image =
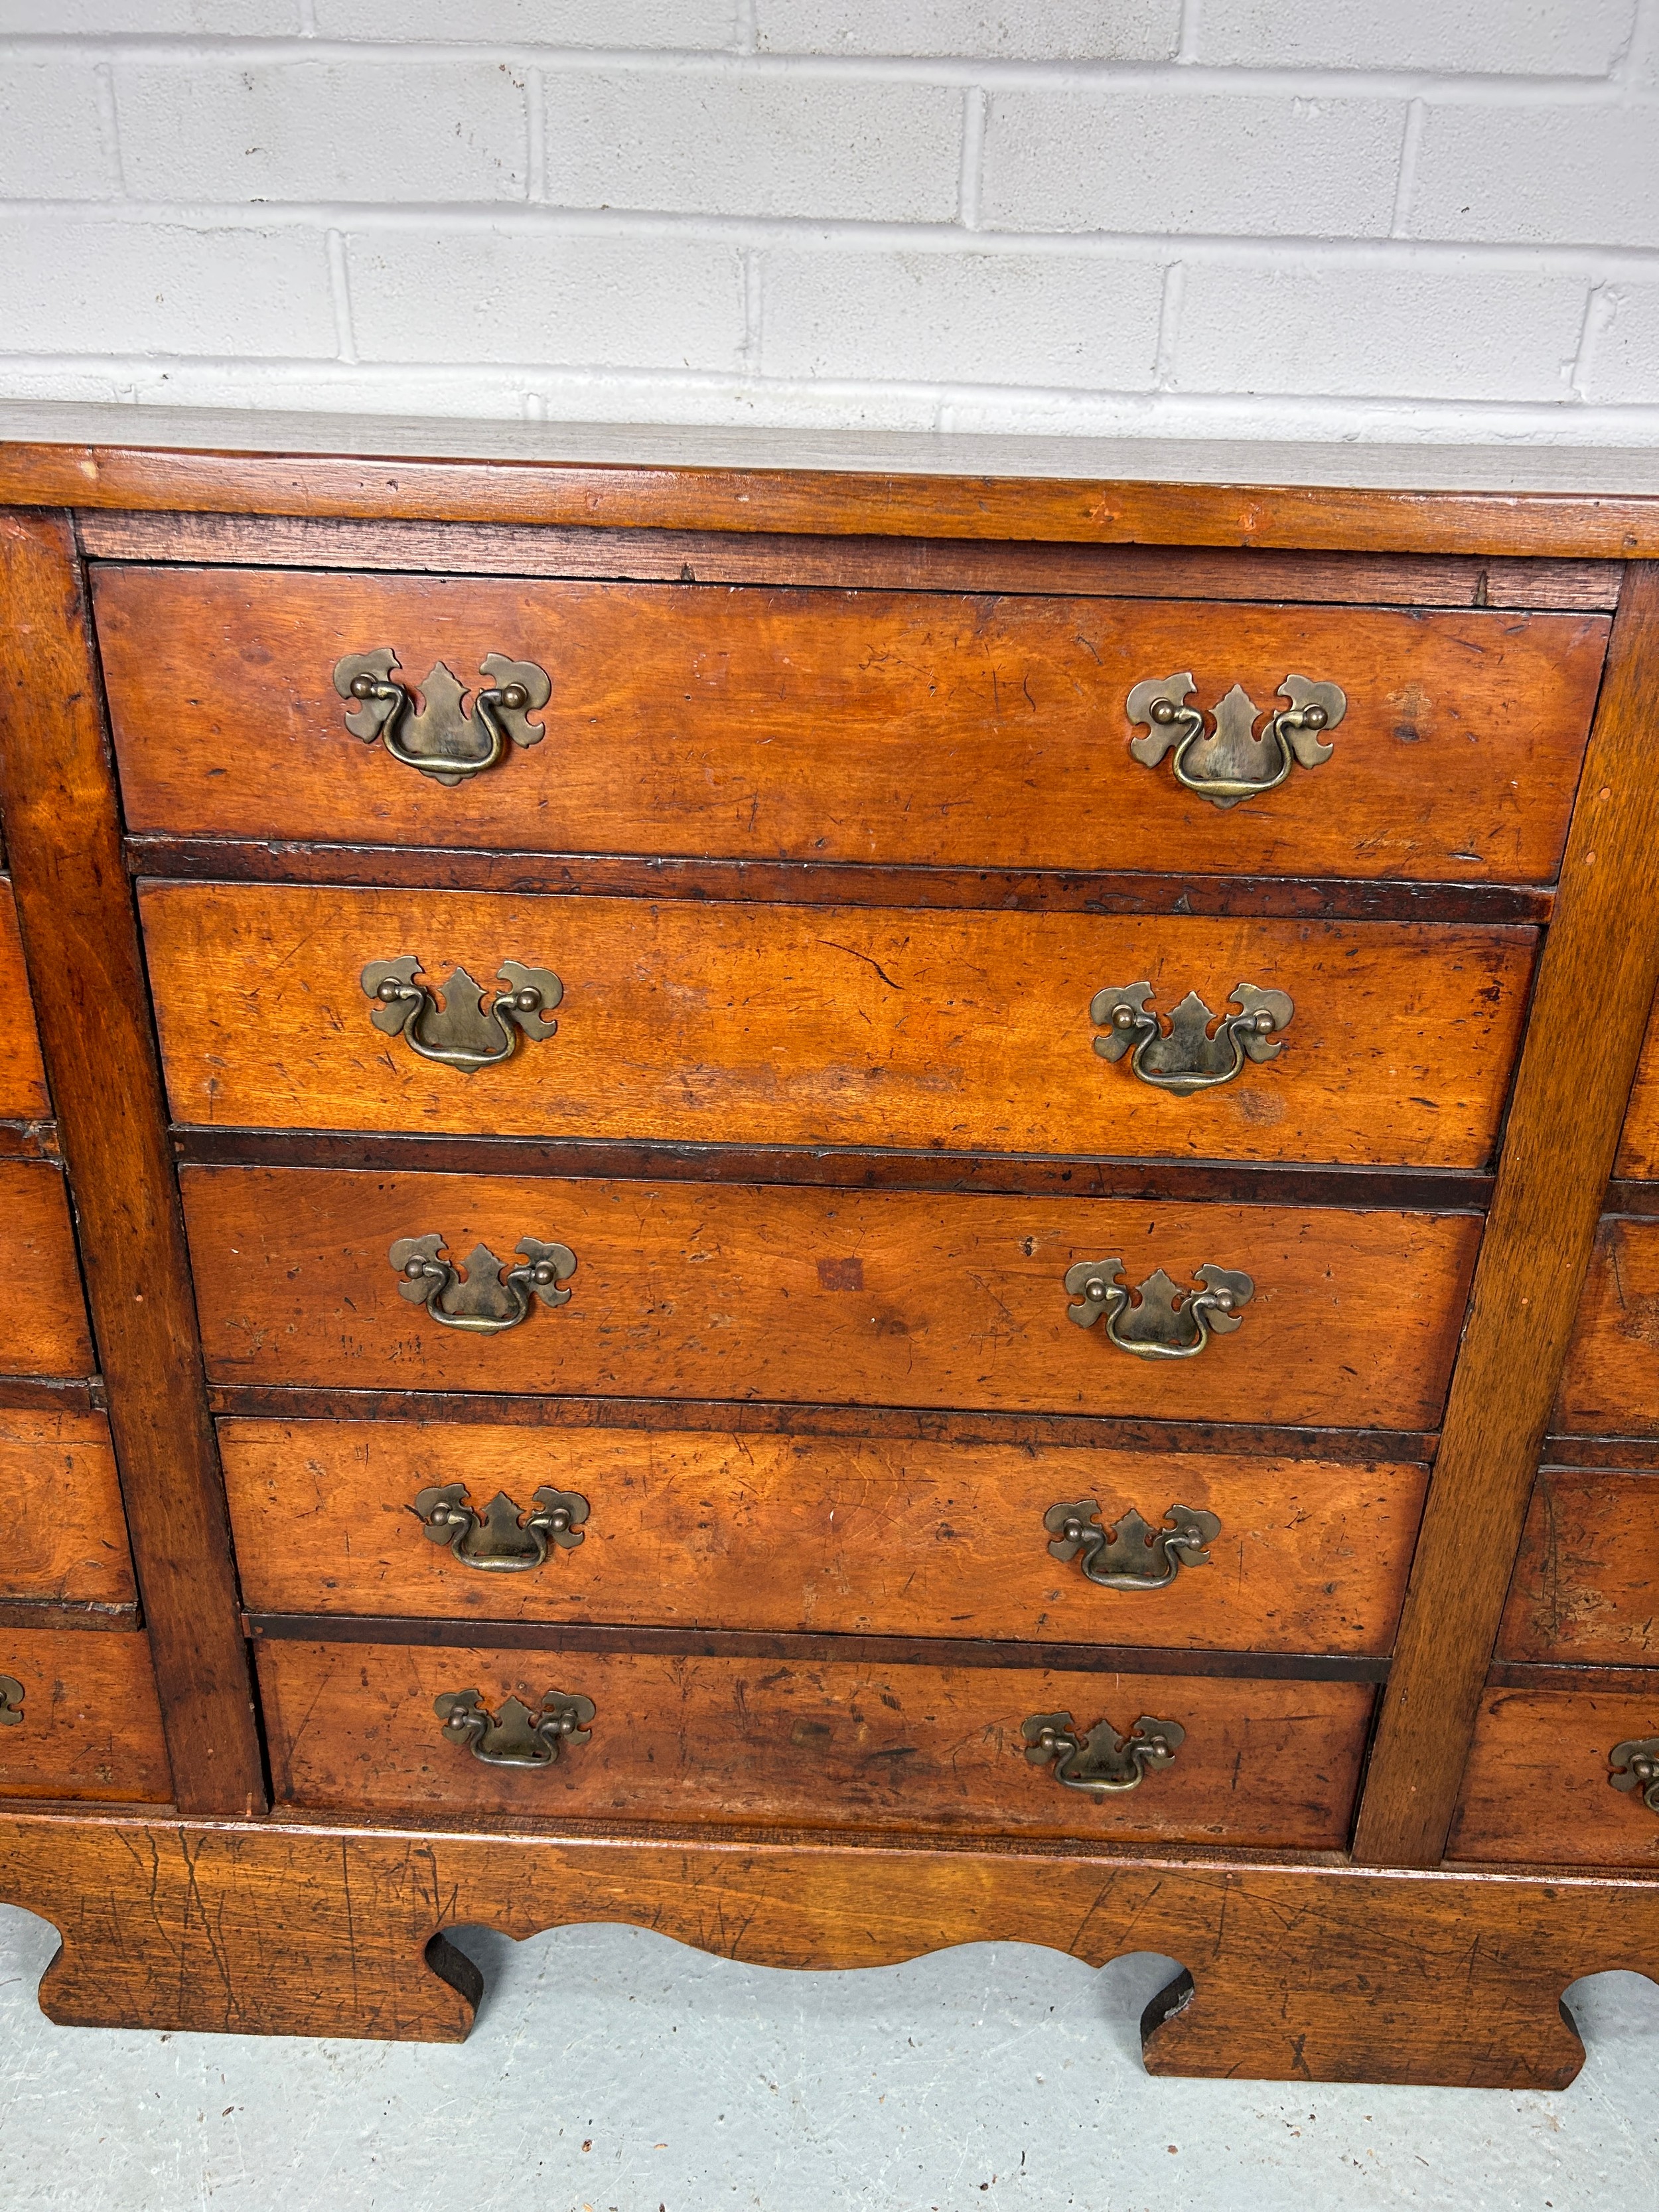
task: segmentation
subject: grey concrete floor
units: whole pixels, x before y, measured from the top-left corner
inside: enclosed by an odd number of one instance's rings
[[[1253,2208],[1456,2207],[1459,2212],[1634,2212],[1659,2200],[1659,1986],[1622,1972],[1577,1984],[1571,2002],[1590,2055],[1577,2083],[1559,2095],[1150,2080],[1141,2069],[1136,2020],[1170,1968],[1144,1954],[1097,1971],[1041,1948],[988,1944],[877,1971],[798,1975],[709,1959],[646,1931],[608,1925],[556,1930],[520,1945],[477,1929],[461,1938],[486,1974],[486,1998],[471,2040],[459,2047],[58,2029],[39,2014],[34,1991],[57,1939],[34,1916],[0,1905],[0,2206],[84,2212],[708,2212],[722,2205],[786,2212],[961,2212],[1003,2201],[1034,2212],[1253,2212]]]

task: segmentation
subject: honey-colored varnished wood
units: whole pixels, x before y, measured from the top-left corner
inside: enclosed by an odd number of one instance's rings
[[[78,1212],[81,1252],[137,1569],[162,1700],[178,1803],[200,1812],[239,1812],[264,1801],[246,1651],[239,1632],[228,1519],[204,1389],[192,1299],[135,917],[122,861],[118,805],[102,716],[100,684],[69,517],[12,513],[0,518],[0,805],[46,1062]]]
[[[0,1799],[52,1799],[118,1802],[166,1802],[173,1795],[147,1636],[141,1632],[89,1633],[76,1627],[46,1629],[13,1626],[0,1613],[0,1675],[21,1686],[22,1697],[3,1692],[9,1711],[21,1717],[0,1724]]]
[[[186,1168],[182,1178],[209,1373],[215,1382],[823,1401],[1425,1428],[1437,1419],[1480,1231],[1471,1217],[1026,1198],[277,1170]],[[1064,1275],[1073,1262],[1122,1256],[1133,1286],[1161,1269],[1196,1292],[1200,1265],[1246,1273],[1256,1286],[1238,1328],[1188,1358],[1148,1361],[1070,1322]],[[577,1255],[568,1303],[492,1335],[447,1328],[404,1298],[387,1255],[394,1241],[441,1233],[459,1266],[481,1238],[505,1265],[522,1237],[564,1244]]]
[[[97,611],[128,825],[138,831],[537,850],[982,866],[1535,882],[1555,876],[1607,635],[1606,617],[1159,603],[115,567],[98,571]],[[1206,709],[1241,683],[1263,714],[1290,672],[1340,683],[1350,702],[1327,764],[1225,811],[1133,758],[1124,702],[1133,684],[1189,670]],[[417,688],[439,660],[471,684],[487,653],[537,663],[553,678],[542,739],[464,787],[449,790],[349,734],[331,674],[340,657],[386,647]]]
[[[1535,934],[1530,930],[926,912],[174,884],[145,886],[141,908],[173,1117],[186,1124],[306,1128],[801,1145],[1481,1167],[1491,1152],[1529,990]],[[1105,1060],[1094,1048],[1113,1036],[1089,1014],[1097,991],[1146,980],[1165,1018],[1195,990],[1215,1023],[1240,1010],[1229,996],[1240,983],[1284,993],[1294,1006],[1274,1057],[1201,1094],[1178,1097]],[[376,1027],[361,979],[368,963],[415,956],[435,999],[459,967],[493,998],[504,958],[557,975],[556,1035],[533,1040],[489,1021],[481,1049],[517,1044],[510,1060],[472,1073],[433,1063]]]
[[[1659,1179],[1659,1013],[1657,1010],[1648,1027],[1620,1139],[1615,1168],[1616,1176],[1635,1179]]]
[[[64,2024],[455,2041],[466,2035],[483,1982],[443,1930],[482,1923],[520,1940],[553,1924],[604,1920],[645,1926],[716,1955],[779,1966],[865,1967],[892,1963],[957,1943],[1012,1941],[1045,1945],[1097,1965],[1128,1951],[1158,1950],[1182,1960],[1183,1973],[1141,2019],[1146,2067],[1156,2075],[1551,2089],[1571,2083],[1584,2056],[1560,1993],[1582,1975],[1619,1968],[1651,1973],[1659,1942],[1659,1885],[1638,1875],[1375,1874],[1337,1865],[1012,1844],[993,1851],[796,1835],[361,1831],[318,1822],[212,1826],[18,1813],[0,1818],[0,1894],[52,1920],[65,1939],[40,1988],[42,2008]]]
[[[1659,1219],[1609,1216],[1599,1223],[1552,1425],[1561,1433],[1619,1436],[1659,1434]]]
[[[1659,894],[1659,779],[1654,773],[1656,667],[1659,667],[1659,571],[1635,565],[1628,571],[1571,830],[1558,906],[1542,958],[1486,1236],[1355,1836],[1356,1854],[1375,1863],[1432,1862],[1439,1856],[1458,1796],[1460,1778],[1563,1364],[1659,967],[1659,933],[1636,924]]]
[[[421,1614],[478,1620],[596,1622],[1384,1655],[1389,1648],[1425,1476],[1421,1468],[1145,1455],[1101,1450],[619,1429],[536,1431],[427,1421],[277,1423],[243,1420],[222,1423],[221,1439],[245,1601],[253,1612]],[[1051,1555],[1048,1510],[1093,1498],[1107,1526],[1133,1510],[1158,1530],[1174,1504],[1213,1514],[1221,1525],[1206,1565],[1182,1564],[1166,1589],[1103,1588]],[[480,1517],[500,1491],[528,1515],[541,1486],[581,1497],[590,1508],[574,1547],[551,1547],[542,1568],[485,1571],[429,1536],[413,1504],[422,1490],[459,1483]],[[1166,1571],[1164,1554],[1147,1552],[1144,1572]]]
[[[1659,1608],[1655,1602],[1655,1562],[1659,1559],[1659,1474],[1629,1469],[1546,1467],[1537,1480],[1498,1639],[1498,1656],[1504,1661],[1636,1667],[1659,1664]]]
[[[106,1418],[101,1413],[0,1409],[0,1492],[8,1501],[6,1537],[0,1549],[0,1607],[12,1601],[54,1601],[107,1607],[131,1606],[136,1593],[118,1485]]]
[[[0,1161],[0,1373],[68,1378],[90,1375],[97,1365],[88,1330],[64,1177],[59,1168],[45,1161]]]
[[[1583,1689],[1490,1688],[1482,1700],[1446,1856],[1465,1861],[1659,1867],[1659,1814],[1644,1805],[1641,1789],[1623,1792],[1612,1785],[1609,1753],[1624,1742],[1659,1738],[1659,1674],[1588,1679]]]
[[[827,1663],[295,1643],[272,1640],[258,1646],[260,1684],[277,1801],[355,1813],[434,1812],[532,1819],[695,1820],[1146,1842],[1176,1840],[1332,1849],[1344,1842],[1374,1692],[1369,1685]],[[1186,1731],[1171,1764],[1105,1797],[1067,1788],[1025,1757],[1024,1721],[1066,1711],[1083,1732],[1108,1717],[1122,1735],[1145,1714]],[[453,1690],[476,1690],[492,1715],[511,1697],[538,1711],[549,1692],[586,1696],[596,1708],[586,1741],[539,1766],[488,1765],[443,1735],[434,1699]]]
[[[3,1009],[5,1049],[0,1053],[0,1120],[31,1121],[50,1115],[51,1108],[32,1008],[10,878],[0,873],[0,1009]]]

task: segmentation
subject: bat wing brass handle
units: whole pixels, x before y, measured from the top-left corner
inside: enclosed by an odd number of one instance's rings
[[[399,679],[396,652],[385,648],[343,657],[331,671],[335,690],[349,705],[344,719],[350,732],[371,745],[379,739],[393,759],[451,787],[495,766],[502,759],[509,742],[524,748],[541,741],[545,731],[526,718],[545,707],[551,695],[551,679],[540,666],[490,653],[479,664],[487,687],[475,690],[468,708],[466,689],[443,661],[436,663],[422,686],[418,706],[408,684]]]
[[[496,991],[486,1009],[483,991],[464,967],[459,967],[438,988],[419,979],[422,963],[416,955],[369,963],[361,972],[361,988],[374,1005],[370,1023],[387,1036],[402,1037],[420,1058],[471,1073],[512,1058],[521,1036],[533,1042],[554,1036],[558,1025],[551,1012],[562,1002],[563,986],[556,973],[502,960],[496,979],[507,988]]]
[[[1659,1814],[1659,1736],[1647,1739],[1627,1741],[1613,1747],[1608,1756],[1611,1770],[1608,1778],[1613,1787],[1623,1791],[1639,1795],[1641,1802],[1650,1810]]]
[[[388,1262],[400,1276],[399,1296],[421,1306],[441,1325],[474,1334],[495,1334],[519,1325],[529,1316],[533,1298],[554,1309],[567,1303],[573,1293],[564,1286],[577,1267],[577,1258],[567,1245],[525,1237],[514,1248],[522,1264],[509,1267],[481,1242],[465,1260],[465,1275],[445,1255],[445,1237],[435,1233],[398,1239],[389,1249]]]
[[[545,1486],[537,1488],[528,1513],[499,1490],[480,1511],[471,1504],[465,1483],[422,1488],[408,1510],[419,1519],[430,1542],[448,1547],[462,1565],[485,1572],[533,1571],[545,1563],[551,1546],[571,1550],[584,1542],[583,1525],[589,1517],[589,1502],[580,1494]]]
[[[1131,739],[1129,751],[1141,763],[1156,768],[1173,747],[1172,773],[1182,787],[1224,809],[1270,792],[1286,781],[1295,763],[1310,769],[1329,759],[1334,749],[1318,734],[1338,726],[1346,712],[1347,696],[1337,684],[1287,674],[1278,692],[1290,704],[1267,715],[1258,734],[1260,711],[1240,684],[1235,684],[1213,709],[1213,728],[1206,731],[1205,714],[1188,703],[1196,687],[1191,671],[1137,683],[1127,696],[1126,713],[1130,724],[1145,727],[1148,734]]]
[[[1097,1796],[1124,1792],[1139,1787],[1147,1770],[1171,1765],[1186,1732],[1178,1723],[1142,1715],[1127,1736],[1121,1737],[1110,1722],[1103,1719],[1085,1733],[1077,1731],[1070,1711],[1031,1716],[1022,1723],[1026,1759],[1036,1767],[1053,1763],[1056,1779],[1065,1787]]]
[[[0,1674],[0,1725],[19,1725],[25,1720],[22,1707],[26,1693],[24,1685],[15,1678]]]
[[[1153,986],[1145,981],[1126,987],[1107,987],[1096,993],[1088,1009],[1091,1021],[1109,1033],[1092,1039],[1095,1052],[1110,1063],[1128,1056],[1132,1073],[1149,1085],[1182,1099],[1236,1079],[1248,1062],[1261,1064],[1273,1060],[1283,1048],[1274,1037],[1290,1024],[1295,1007],[1287,993],[1242,982],[1235,986],[1227,1003],[1237,1010],[1223,1018],[1212,1034],[1215,1017],[1202,998],[1191,990],[1170,1012],[1166,1036],[1158,1012],[1150,1006]]]
[[[1103,1524],[1101,1506],[1095,1498],[1053,1504],[1043,1516],[1043,1526],[1053,1539],[1047,1548],[1052,1556],[1065,1562],[1078,1558],[1083,1577],[1099,1586],[1124,1590],[1154,1590],[1169,1587],[1182,1565],[1200,1566],[1210,1564],[1207,1547],[1219,1536],[1221,1522],[1212,1513],[1177,1504],[1166,1509],[1164,1528],[1154,1531],[1135,1509],[1125,1510],[1112,1524]]]
[[[1159,1359],[1192,1358],[1204,1351],[1212,1335],[1230,1333],[1243,1325],[1239,1310],[1254,1295],[1255,1285],[1247,1274],[1206,1264],[1194,1271],[1201,1290],[1181,1287],[1160,1267],[1133,1292],[1115,1279],[1124,1271],[1121,1257],[1076,1263],[1065,1273],[1064,1288],[1078,1302],[1067,1307],[1067,1318],[1085,1329],[1103,1320],[1107,1337],[1115,1346],[1139,1358]]]
[[[586,1744],[596,1707],[587,1697],[549,1691],[534,1711],[515,1696],[509,1696],[493,1714],[486,1708],[480,1691],[469,1689],[441,1693],[434,1701],[434,1710],[442,1724],[441,1733],[447,1741],[467,1748],[483,1763],[495,1766],[544,1767],[556,1764],[565,1750]]]

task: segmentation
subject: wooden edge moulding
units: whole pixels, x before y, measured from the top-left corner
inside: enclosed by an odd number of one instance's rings
[[[1659,891],[1659,476],[1614,457],[1518,487],[1490,457],[1424,489],[1398,454],[1344,483],[1302,482],[1279,453],[1251,482],[1237,450],[1207,482],[1184,448],[1164,479],[878,459],[803,471],[763,436],[747,459],[678,462],[653,432],[629,465],[611,433],[538,456],[532,434],[393,431],[387,457],[350,453],[349,431],[313,425],[283,451],[238,450],[233,428],[130,410],[12,413],[0,471],[0,810],[61,1153],[75,1193],[99,1376],[67,1385],[0,1380],[0,1403],[107,1407],[139,1599],[82,1624],[143,1631],[155,1662],[173,1795],[167,1806],[0,1805],[0,1898],[43,1915],[64,1939],[40,1990],[49,2016],[69,2024],[459,2039],[482,1986],[448,1931],[478,1922],[517,1937],[580,1919],[644,1924],[718,1954],[783,1966],[884,1965],[955,1942],[1021,1940],[1101,1964],[1128,1950],[1164,1952],[1181,1967],[1140,2022],[1149,2069],[1192,2075],[1561,2087],[1583,2060],[1561,1995],[1577,1978],[1659,1956],[1659,1870],[1459,1866],[1443,1857],[1486,1686],[1583,1686],[1619,1670],[1492,1665],[1499,1621],[1538,1463],[1653,1465],[1655,1450],[1547,1433],[1659,969],[1659,933],[1639,926]],[[134,878],[159,876],[580,890],[593,878],[585,859],[125,838],[83,564],[88,558],[603,575],[860,580],[870,587],[1289,596],[1308,555],[1330,604],[1617,610],[1559,883],[1534,887],[1202,879],[1177,884],[1178,912],[1543,923],[1543,953],[1493,1173],[1326,1176],[1187,1163],[855,1159],[821,1172],[890,1187],[1174,1195],[1231,1176],[1234,1199],[1484,1212],[1486,1231],[1438,1432],[1262,1429],[1245,1449],[1433,1463],[1393,1657],[1347,1661],[1038,1642],[1026,1665],[1374,1682],[1380,1702],[1349,1852],[1277,1853],[781,1829],[354,1820],[270,1812],[251,1657],[267,1641],[496,1642],[504,1649],[674,1650],[886,1662],[907,1639],[290,1614],[245,1612],[234,1568],[216,1419],[388,1415],[396,1394],[207,1382],[179,1198],[179,1164],[283,1159],[282,1134],[169,1127],[134,902]],[[854,1408],[683,1404],[680,1425],[1207,1450],[1242,1448],[1226,1422],[1109,1421]],[[1170,912],[1166,880],[899,870],[922,901]],[[697,1148],[521,1148],[477,1139],[479,1171],[743,1178],[757,1159]],[[638,894],[858,899],[860,872],[635,858]],[[433,1395],[434,1419],[604,1425],[651,1418],[629,1399],[521,1402],[467,1391]],[[427,1139],[307,1138],[307,1164],[421,1165]],[[1008,1646],[931,1641],[935,1663],[1007,1666]],[[0,1609],[18,1627],[56,1625],[61,1607]]]

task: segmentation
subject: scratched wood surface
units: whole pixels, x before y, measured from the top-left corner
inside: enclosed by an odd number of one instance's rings
[[[167,1802],[173,1792],[147,1635],[140,1632],[89,1633],[78,1629],[27,1629],[0,1623],[0,1674],[22,1685],[22,1698],[9,1700],[22,1717],[0,1727],[0,1798]]]
[[[1294,1421],[1418,1430],[1433,1425],[1443,1398],[1480,1227],[1471,1217],[1042,1199],[288,1170],[187,1168],[181,1176],[210,1379],[217,1382],[804,1401]],[[1062,1278],[1073,1262],[1123,1255],[1134,1285],[1160,1269],[1197,1291],[1194,1270],[1206,1263],[1249,1274],[1256,1288],[1239,1326],[1191,1358],[1147,1361],[1071,1322]],[[565,1243],[578,1257],[568,1303],[493,1335],[447,1328],[404,1298],[387,1255],[396,1239],[441,1233],[459,1264],[480,1239],[505,1263],[522,1237]]]
[[[1659,1432],[1659,1220],[1612,1216],[1601,1221],[1551,1427],[1565,1433],[1648,1435]]]
[[[267,1641],[256,1647],[276,1802],[354,1813],[430,1810],[465,1815],[817,1823],[832,1826],[1338,1848],[1344,1840],[1374,1692],[1369,1685],[900,1666],[400,1647]],[[1021,1725],[1029,1717],[1068,1711],[1085,1730],[1109,1717],[1121,1734],[1144,1714],[1179,1724],[1187,1733],[1172,1764],[1106,1798],[1066,1788],[1026,1758]],[[511,1696],[536,1709],[549,1692],[587,1695],[597,1708],[588,1741],[536,1768],[489,1765],[442,1735],[433,1700],[447,1691],[476,1689],[493,1713]]]
[[[1489,1159],[1525,1010],[1537,933],[1510,929],[918,912],[171,883],[146,886],[141,907],[172,1111],[184,1123],[584,1137],[1311,1160],[1480,1168]],[[1089,1006],[1097,989],[1148,980],[1165,1016],[1194,988],[1218,1018],[1240,981],[1285,993],[1295,1006],[1276,1056],[1196,1097],[1174,1097],[1097,1054]],[[510,1060],[473,1073],[433,1064],[376,1028],[360,978],[368,962],[414,955],[435,994],[459,968],[493,994],[503,959],[556,974],[563,986],[555,1036],[519,1040]],[[499,1049],[497,1023],[471,1048]]]
[[[233,836],[628,854],[1510,882],[1547,881],[1557,868],[1609,629],[1606,617],[878,593],[113,566],[96,572],[99,628],[129,828]],[[1124,702],[1133,684],[1189,670],[1207,709],[1239,682],[1264,714],[1289,672],[1340,683],[1350,702],[1328,763],[1224,812],[1131,758]],[[417,688],[439,660],[471,684],[486,653],[537,662],[555,678],[542,740],[460,788],[444,788],[347,732],[331,672],[342,655],[391,647]]]
[[[66,1378],[90,1375],[94,1367],[64,1178],[58,1166],[42,1161],[0,1161],[0,1372]]]
[[[1659,1558],[1659,1474],[1626,1468],[1544,1468],[1538,1475],[1499,1636],[1498,1656],[1505,1660],[1631,1667],[1659,1664],[1659,1606],[1656,1606],[1655,1572]]]
[[[1659,1867],[1659,1815],[1644,1806],[1640,1790],[1627,1793],[1613,1788],[1608,1753],[1624,1741],[1659,1737],[1659,1698],[1650,1687],[1622,1690],[1605,1685],[1579,1691],[1492,1688],[1482,1699],[1446,1856],[1451,1860]]]
[[[106,1419],[102,1413],[49,1409],[0,1408],[0,1492],[8,1500],[6,1535],[0,1550],[0,1599],[63,1601],[104,1606],[132,1604],[136,1593],[119,1488]]]
[[[1387,1653],[1403,1587],[1426,1471],[1419,1467],[1164,1455],[1072,1449],[641,1430],[540,1431],[413,1420],[356,1423],[226,1420],[219,1431],[245,1601],[253,1612],[362,1613],[992,1638],[1300,1652]],[[1157,1528],[1175,1504],[1213,1513],[1222,1524],[1207,1565],[1183,1565],[1165,1589],[1105,1589],[1049,1554],[1048,1509],[1093,1498],[1106,1524],[1133,1510]],[[532,1571],[483,1571],[428,1536],[412,1506],[418,1491],[460,1482],[478,1513],[501,1490],[527,1513],[539,1486],[579,1494],[591,1508],[579,1543]]]
[[[51,1109],[30,996],[12,886],[9,877],[0,873],[0,1007],[3,1008],[5,1048],[0,1054],[0,1119],[32,1120],[50,1115]]]

